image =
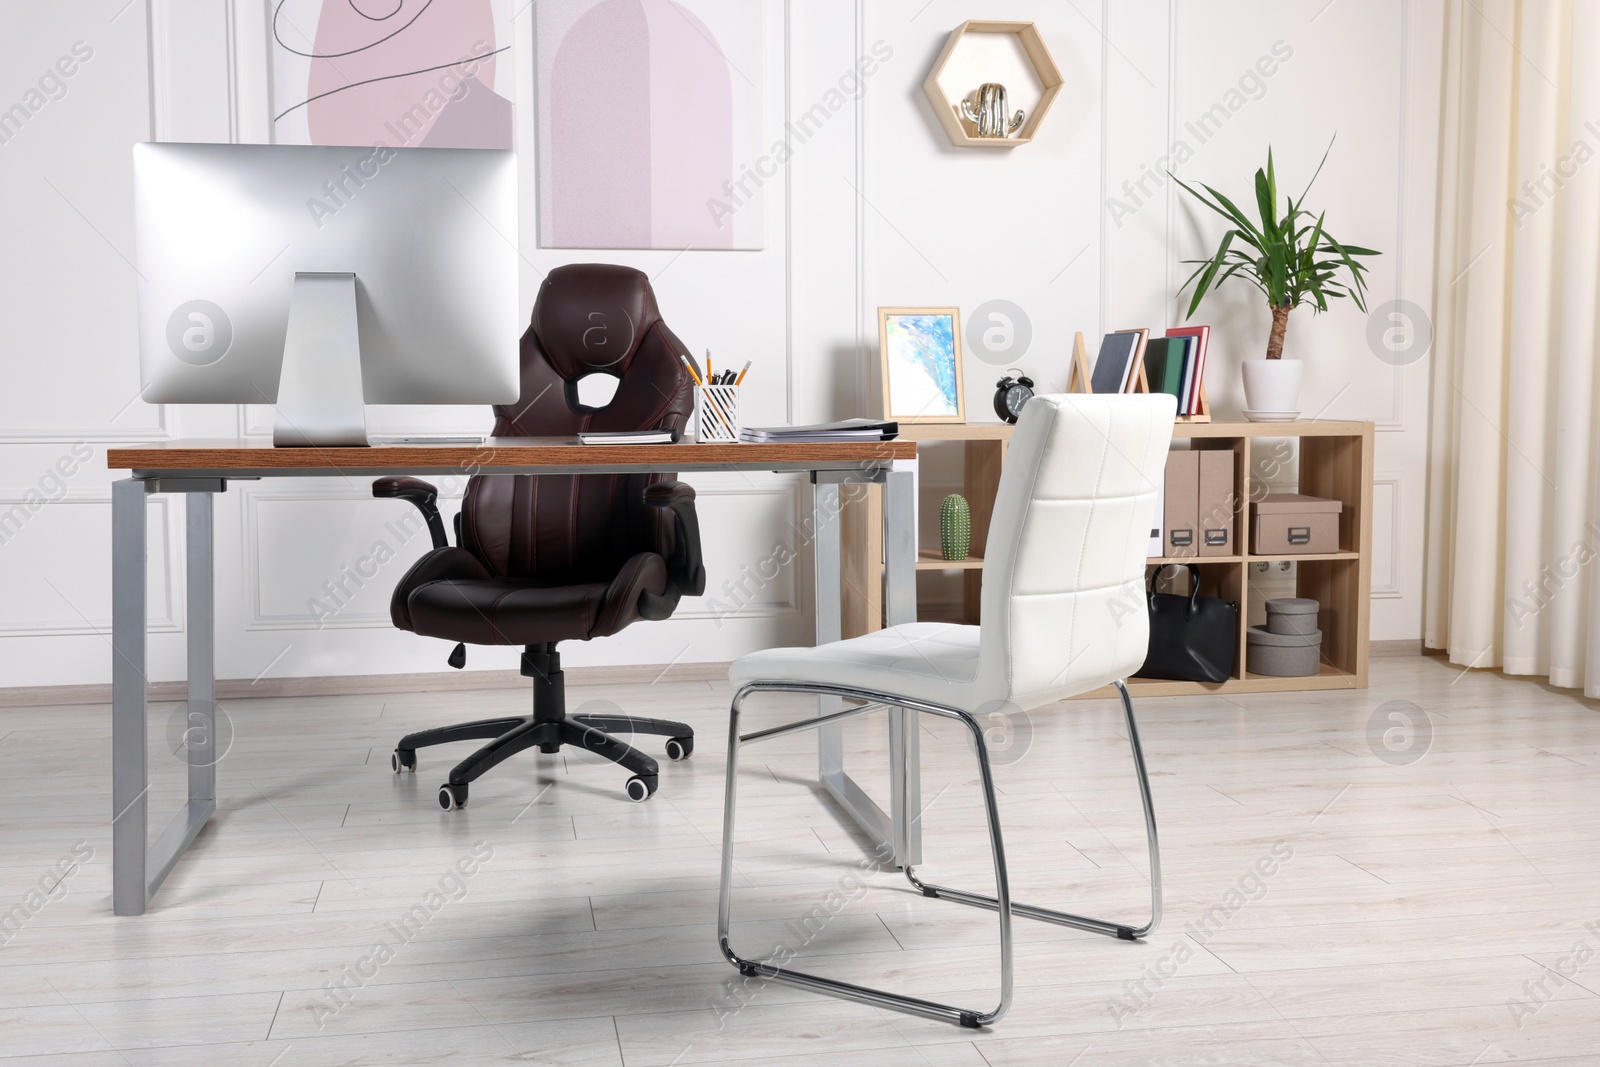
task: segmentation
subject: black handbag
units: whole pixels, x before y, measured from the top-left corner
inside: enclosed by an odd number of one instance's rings
[[[1239,631],[1239,605],[1219,598],[1199,595],[1199,567],[1189,564],[1191,594],[1185,596],[1154,592],[1154,571],[1148,595],[1149,639],[1147,656],[1137,675],[1141,677],[1173,680],[1221,682],[1229,678],[1236,660]]]

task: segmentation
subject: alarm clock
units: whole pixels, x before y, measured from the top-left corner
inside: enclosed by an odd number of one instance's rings
[[[998,417],[1007,423],[1016,423],[1023,405],[1033,396],[1034,382],[1017,370],[1014,377],[1009,374],[997,383],[997,389],[994,399],[994,408]]]

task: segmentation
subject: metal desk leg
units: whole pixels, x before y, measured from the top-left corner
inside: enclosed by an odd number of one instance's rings
[[[113,597],[112,773],[113,777],[113,904],[115,915],[143,915],[146,901],[146,856],[148,773],[146,754],[146,484],[130,478],[112,483]]]
[[[885,600],[887,625],[892,626],[917,622],[916,577],[916,509],[914,476],[911,471],[897,470],[887,474],[884,491]],[[921,802],[918,712],[897,707],[889,711],[891,766],[892,828],[897,864],[902,867],[921,864]]]
[[[185,487],[187,561],[188,699],[185,746],[188,762],[188,800],[148,849],[148,794],[146,664],[146,531],[145,496],[154,487],[142,481],[124,480],[113,485],[113,904],[115,915],[142,915],[147,903],[215,809],[214,599],[213,594],[213,490]]]
[[[815,640],[817,645],[838,641],[842,637],[840,484],[814,479]],[[834,723],[818,727],[819,781],[871,839],[880,856],[896,855],[893,821],[844,770],[843,723]],[[827,716],[842,709],[842,699],[832,696],[818,696],[818,716]]]
[[[844,770],[843,722],[818,727],[819,777],[825,788],[865,831],[882,857],[893,856],[896,867],[921,863],[917,712],[897,708],[889,710],[890,778],[890,812],[885,812]],[[892,625],[916,621],[915,560],[915,507],[912,473],[898,470],[885,475],[885,529],[887,622]],[[841,639],[839,485],[815,482],[816,644],[823,644]],[[819,696],[819,715],[825,716],[842,709],[839,697]]]
[[[214,639],[214,534],[213,529],[214,497],[211,493],[195,492],[186,496],[187,594],[187,714],[185,744],[189,766],[188,783],[189,801],[214,801],[216,753]]]

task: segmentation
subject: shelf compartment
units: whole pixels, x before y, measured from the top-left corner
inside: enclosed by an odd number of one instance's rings
[[[1320,664],[1318,675],[1312,676],[1284,676],[1260,674],[1247,671],[1243,680],[1272,683],[1295,682],[1308,681],[1313,678],[1334,680],[1349,679],[1353,685],[1356,676],[1350,672],[1343,671],[1325,661]]]
[[[923,91],[953,146],[960,147],[1012,148],[1030,142],[1063,86],[1063,78],[1034,24],[1026,21],[966,20],[950,34],[923,84]],[[998,69],[1020,99],[1026,96],[1023,83],[1033,82],[1039,94],[1025,110],[1025,120],[1014,136],[980,138],[960,107],[969,83],[951,85],[958,71],[972,72],[958,53],[966,52],[969,60],[973,51],[989,51],[997,38],[1014,40],[1016,57],[1008,63],[1002,60]],[[991,67],[996,59],[1012,50],[1006,48],[997,55],[990,55],[983,68]]]
[[[1205,696],[1292,691],[1314,691],[1364,688],[1356,675],[1340,671],[1324,663],[1321,673],[1314,676],[1290,677],[1272,676],[1247,673],[1243,678],[1232,678],[1220,683],[1212,683],[1135,678],[1126,679],[1130,694],[1133,698],[1156,696]],[[1116,697],[1116,690],[1109,685],[1071,699],[1108,699]]]
[[[926,549],[919,550],[919,557],[915,565],[917,571],[960,570],[981,570],[984,563],[983,557],[970,556],[962,560],[946,560],[938,550]]]
[[[921,443],[939,441],[1009,441],[1015,425],[1004,423],[969,423],[962,424],[908,423],[901,425],[897,440]]]

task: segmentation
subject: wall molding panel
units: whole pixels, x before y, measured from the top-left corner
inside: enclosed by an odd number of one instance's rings
[[[965,322],[988,301],[1015,302],[1030,318],[1032,346],[999,366],[967,345],[964,388],[972,421],[988,421],[993,382],[1011,365],[1059,389],[1073,333],[1178,321],[1175,290],[1197,235],[1176,184],[1153,185],[1135,216],[1113,218],[1109,201],[1158,162],[1274,38],[1292,41],[1295,58],[1177,173],[1239,184],[1262,163],[1267,140],[1296,167],[1338,127],[1335,155],[1317,188],[1343,236],[1385,248],[1382,301],[1429,302],[1443,7],[1434,0],[1342,0],[1334,5],[1225,0],[1225,17],[1176,0],[979,0],[968,8],[844,0],[748,0],[764,5],[765,140],[790,149],[766,186],[766,248],[747,252],[541,249],[537,237],[534,5],[513,4],[514,138],[522,153],[519,231],[521,309],[526,317],[546,272],[562,263],[605,259],[647,271],[674,332],[718,362],[754,360],[742,405],[749,424],[820,421],[877,410],[877,305],[959,306]],[[139,0],[112,13],[38,4],[23,34],[0,40],[0,59],[19,71],[37,70],[80,37],[94,44],[95,60],[4,149],[0,188],[21,203],[42,189],[38,219],[16,212],[0,225],[22,256],[72,281],[49,290],[24,272],[0,288],[13,400],[0,429],[0,488],[0,511],[14,506],[72,443],[90,442],[96,454],[46,521],[85,520],[0,547],[0,566],[52,578],[74,555],[109,560],[103,446],[141,440],[271,434],[272,410],[262,405],[148,406],[137,399],[133,247],[126,147],[141,139],[270,143],[269,15],[275,0]],[[398,673],[419,669],[417,638],[393,632],[386,604],[394,583],[429,540],[420,531],[332,614],[320,619],[305,602],[365,555],[407,505],[370,498],[366,478],[234,483],[216,508],[217,669],[220,677]],[[805,640],[814,596],[809,546],[730,614],[723,582],[739,583],[779,545],[802,540],[812,489],[800,476],[694,475],[713,572],[707,597],[687,600],[674,618],[574,649],[574,663],[724,662],[776,640]],[[1412,639],[1420,632],[1420,502],[1412,499],[1426,472],[1426,363],[1391,369],[1370,354],[1344,308],[1333,317],[1295,319],[1320,402],[1347,388],[1334,411],[1368,411],[1380,430],[1375,539],[1387,556],[1374,578],[1374,639]],[[1069,80],[1033,143],[1005,153],[951,147],[919,87],[948,33],[965,17],[1033,20]],[[21,685],[98,684],[110,679],[100,599],[78,620],[41,585],[40,600],[0,619],[0,669]],[[183,504],[151,497],[151,678],[172,677],[183,661]],[[1237,361],[1266,329],[1229,296],[1198,314],[1224,332],[1211,397],[1225,419],[1240,407]],[[485,408],[372,409],[373,432],[482,432]],[[1368,76],[1334,94],[1311,94],[1342,74],[1355,47],[1370,51]],[[955,467],[929,452],[921,496],[943,490]],[[801,139],[787,125],[822,102],[830,117]],[[838,87],[871,54],[881,61],[848,92]],[[81,344],[56,344],[57,324],[80,324]],[[459,505],[460,479],[447,479],[446,522]],[[507,666],[486,652],[474,666]]]
[[[161,580],[148,589],[148,631],[153,634],[183,632],[182,534],[180,525],[174,522],[170,496],[152,496],[147,500],[148,531],[147,549],[151,573]],[[66,600],[59,588],[55,588],[50,599],[40,598],[39,607],[61,607],[59,615],[42,615],[19,622],[0,622],[0,637],[95,635],[109,639],[111,624],[110,615],[88,615],[84,607]],[[42,516],[59,517],[66,508],[102,509],[109,530],[110,490],[71,490],[35,511],[14,538],[20,541]],[[0,515],[24,503],[31,488],[0,488]],[[57,585],[46,571],[44,577],[48,589]],[[0,554],[15,551],[9,543],[0,546]],[[109,583],[103,591],[107,606],[110,601]],[[11,561],[6,555],[0,555],[0,566]]]
[[[249,488],[241,492],[244,521],[243,572],[249,612],[246,630],[391,629],[392,624],[388,611],[389,593],[413,560],[432,545],[415,507],[403,502],[375,502],[370,493],[331,481],[308,479]],[[351,543],[338,561],[323,569],[307,593],[332,609],[325,618],[305,611],[272,613],[266,610],[267,590],[279,584],[296,582],[296,568],[305,562],[303,557],[277,557],[263,551],[262,520],[264,506],[305,503],[362,505],[358,510],[373,521],[369,530],[347,530]],[[373,559],[372,547],[382,541],[395,555],[369,574],[362,573]],[[347,606],[370,587],[378,587],[363,600],[380,593],[377,607],[356,611]],[[441,494],[442,508],[448,529],[453,512],[459,507],[460,495]],[[320,582],[333,583],[336,591],[329,593]],[[397,528],[397,515],[408,524]],[[352,594],[349,587],[358,581],[359,585]],[[402,538],[395,530],[410,534]]]
[[[706,484],[696,485],[697,503],[708,500],[726,500],[751,504],[764,499],[780,499],[785,505],[782,520],[776,527],[770,543],[756,543],[759,547],[738,560],[740,566],[724,579],[735,583],[748,582],[747,574],[758,572],[762,562],[770,558],[780,545],[794,546],[801,518],[810,514],[810,484],[795,478],[790,484],[739,486]],[[775,577],[762,583],[759,588],[781,594],[781,598],[752,599],[729,618],[737,620],[791,616],[809,610],[809,599],[800,595],[802,589],[809,588],[809,579],[800,581],[807,553],[802,546],[794,562],[780,567]],[[709,579],[705,596],[688,599],[673,615],[673,620],[715,620],[725,616],[711,605],[712,600],[728,605],[732,601],[720,584]],[[706,520],[718,509],[703,506],[699,508],[703,531],[712,524]]]
[[[1403,477],[1400,473],[1379,473],[1374,475],[1374,520],[1381,510],[1378,501],[1380,494],[1387,494],[1389,500],[1386,506],[1389,519],[1386,530],[1374,521],[1373,532],[1374,544],[1382,537],[1386,537],[1389,548],[1389,566],[1387,575],[1378,574],[1375,567],[1372,576],[1371,599],[1401,599],[1405,594],[1401,584],[1401,569],[1403,557],[1402,530],[1402,512],[1405,496],[1402,489]]]

